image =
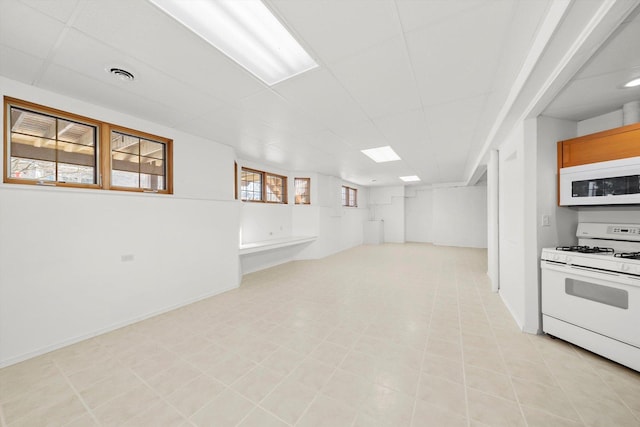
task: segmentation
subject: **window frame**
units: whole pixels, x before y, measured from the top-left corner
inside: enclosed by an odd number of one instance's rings
[[[240,199],[243,202],[263,203],[274,204],[288,204],[288,177],[286,176],[264,171],[242,166],[240,169],[240,175],[239,184],[240,188],[238,191]],[[250,199],[243,199],[241,187],[243,182],[241,173],[245,171],[261,175],[261,196],[260,200]],[[267,177],[270,176],[282,179],[283,185],[282,202],[274,201],[267,201]]]
[[[108,161],[108,171],[110,172],[103,177],[107,183],[106,187],[110,190],[139,192],[165,194],[173,194],[173,162],[168,159],[172,159],[173,151],[173,145],[171,139],[166,138],[129,128],[116,125],[107,124],[108,132],[108,138],[107,143],[109,147],[108,154],[105,154],[105,161]],[[113,171],[112,164],[111,136],[112,132],[115,132],[147,140],[165,145],[165,154],[166,158],[163,160],[165,164],[165,189],[161,190],[153,190],[148,188],[136,187],[114,186],[111,182],[111,175]]]
[[[101,159],[101,143],[102,137],[101,133],[100,122],[86,117],[33,103],[5,96],[3,111],[4,115],[3,124],[4,128],[3,175],[3,182],[13,184],[68,187],[74,188],[101,189],[102,164]],[[10,116],[12,107],[47,116],[57,119],[67,120],[90,126],[95,127],[95,172],[96,182],[91,184],[59,181],[48,181],[26,178],[15,178],[11,176],[11,155],[10,146],[12,141]]]
[[[357,208],[358,206],[357,202],[358,198],[357,194],[358,190],[358,189],[344,185],[343,185],[340,192],[345,192],[346,197],[342,201],[341,199],[342,205],[344,207],[350,207]],[[353,191],[355,201],[352,204],[351,197],[351,191]],[[342,200],[342,193],[341,194],[341,198]]]
[[[3,183],[91,189],[115,191],[140,192],[166,194],[173,194],[173,140],[133,129],[58,109],[11,97],[3,96],[3,123],[4,127],[3,146],[4,161],[3,166]],[[82,124],[96,127],[95,160],[95,174],[97,182],[92,184],[54,181],[45,181],[33,179],[11,177],[11,158],[10,154],[11,134],[10,112],[12,107],[25,110],[63,120],[68,120]],[[111,185],[111,131],[119,132],[161,143],[165,145],[165,190],[153,190],[146,188],[136,188]]]
[[[294,180],[294,204],[299,205],[310,205],[311,203],[311,178],[307,177],[305,178],[295,177]],[[306,202],[298,202],[297,199],[297,184],[296,186],[297,181],[306,181],[307,183],[307,187],[306,185],[307,191],[306,196],[308,201]]]

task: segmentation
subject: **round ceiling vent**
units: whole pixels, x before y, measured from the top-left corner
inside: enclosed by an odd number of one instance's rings
[[[135,77],[132,73],[126,70],[120,68],[114,67],[113,67],[109,69],[110,73],[117,78],[123,81],[132,81],[136,78]]]

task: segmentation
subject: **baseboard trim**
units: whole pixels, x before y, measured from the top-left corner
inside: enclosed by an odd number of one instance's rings
[[[180,303],[122,321],[97,330],[89,333],[78,336],[53,344],[43,347],[39,349],[0,361],[0,368],[4,368],[45,354],[68,346],[133,324],[177,309],[194,303],[229,291],[238,288],[239,284],[233,286],[212,292],[189,299]]]

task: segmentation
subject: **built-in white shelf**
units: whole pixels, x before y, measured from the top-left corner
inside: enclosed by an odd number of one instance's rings
[[[239,255],[246,255],[254,253],[267,251],[311,242],[316,240],[318,236],[292,236],[281,238],[268,240],[255,242],[250,242],[239,245]]]

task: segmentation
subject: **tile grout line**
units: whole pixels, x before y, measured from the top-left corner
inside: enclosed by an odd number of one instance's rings
[[[431,305],[431,309],[429,317],[428,326],[428,334],[423,346],[420,368],[418,374],[418,380],[416,386],[412,411],[411,415],[410,426],[414,425],[415,418],[415,414],[419,397],[419,393],[421,381],[423,375],[424,369],[424,363],[427,352],[427,347],[431,334],[431,329],[436,300],[437,292],[437,286],[433,293]]]
[[[543,361],[543,363],[553,377],[559,389],[563,392],[572,408],[576,413],[578,415],[579,419],[583,426],[587,426],[587,423],[580,412],[575,405],[571,398],[571,394],[567,392],[551,369],[549,369],[549,365],[546,359],[538,347],[534,345],[538,354],[539,354]],[[560,418],[564,418],[564,417],[553,414],[546,410],[543,410],[543,412],[548,413],[552,415]]]
[[[7,427],[7,424],[5,419],[3,407],[2,403],[0,403],[0,426],[3,427]]]
[[[498,351],[500,355],[500,359],[507,371],[507,375],[509,383],[517,404],[521,416],[526,426],[530,426],[524,412],[523,407],[521,403],[513,381],[513,377],[506,362],[504,355],[504,351],[500,345],[498,345]],[[499,343],[493,327],[490,322],[490,326],[492,337]],[[487,314],[485,305],[484,306],[484,301],[482,305],[485,312],[485,316]],[[524,333],[521,330],[520,333]]]
[[[304,410],[298,419],[293,425],[295,426],[301,419],[303,419],[306,414],[309,410],[313,404],[318,398],[324,385],[316,392],[314,397]],[[328,377],[327,383],[333,376],[338,369],[341,364],[347,357],[351,353],[353,349],[352,350],[351,346],[342,358],[339,363],[337,363],[333,371]],[[326,340],[327,337],[331,335],[331,333],[338,329],[338,327],[336,327],[326,336],[322,342],[327,342],[336,345],[335,343],[332,343]],[[357,413],[353,420],[357,419],[358,413]]]
[[[614,389],[609,384],[603,377],[598,370],[593,367],[588,360],[584,361],[591,366],[594,372],[606,386],[610,391],[612,393],[616,396],[621,404],[626,407],[633,416],[640,422],[640,412],[636,413],[620,396],[618,392]],[[623,365],[619,365],[627,369],[631,369]],[[608,361],[614,363],[618,366],[617,362]],[[583,358],[579,353],[579,357]],[[596,355],[600,358],[601,356]]]
[[[462,315],[460,303],[460,299],[459,278],[457,272],[457,268],[454,268],[455,283],[456,295],[456,301],[458,309],[457,311],[458,315],[458,327],[460,331],[459,341],[460,347],[462,371],[463,379],[462,377],[465,399],[465,406],[467,418],[467,426],[471,427],[472,420],[469,405],[469,400],[466,375],[467,375],[466,371],[464,345],[463,334],[462,319]]]
[[[323,341],[319,341],[321,342],[313,348],[309,353],[305,354],[303,358],[287,373],[283,377],[272,389],[269,393],[263,397],[260,401],[255,403],[255,407],[260,409],[274,416],[289,426],[291,426],[291,424],[282,419],[276,414],[261,405],[274,391],[277,388],[287,380],[296,369],[305,361],[309,358],[311,353],[321,345]],[[231,388],[231,386],[249,374],[253,369],[238,378],[227,387],[236,393],[241,394]],[[284,348],[299,353],[301,353],[283,345],[278,345],[280,347],[270,354],[272,355],[280,348]],[[261,364],[263,362],[258,362],[256,367],[259,366],[265,369],[273,370],[267,366]],[[236,425],[238,425],[246,419],[252,411],[248,412]],[[286,327],[279,322],[278,326]],[[248,399],[247,400],[253,403],[254,402]],[[243,395],[242,397],[246,399]],[[314,337],[311,335],[307,334],[308,335]]]
[[[52,359],[52,362],[58,371],[60,375],[64,378],[67,384],[73,391],[76,396],[84,407],[87,412],[90,416],[96,423],[96,424],[101,425],[101,424],[93,412],[80,393],[77,389],[73,384],[67,375],[60,367],[55,359]],[[82,415],[72,420],[74,421],[82,416]]]

